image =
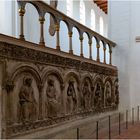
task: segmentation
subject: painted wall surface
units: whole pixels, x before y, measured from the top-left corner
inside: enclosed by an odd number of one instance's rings
[[[113,58],[114,63],[118,66],[119,71],[119,75],[120,95],[120,106],[121,108],[134,107],[140,104],[140,98],[139,94],[140,88],[140,65],[139,61],[140,43],[136,43],[135,38],[137,37],[135,36],[140,36],[140,27],[139,29],[140,21],[140,1],[109,1],[109,37],[117,43],[117,47],[115,49],[113,55],[114,60]]]
[[[2,0],[1,2],[0,0],[0,13],[4,13],[0,15],[0,33],[2,33],[13,36],[18,37],[19,33],[19,24],[18,7],[17,2],[12,0],[6,1]],[[24,27],[25,31],[24,32],[26,41],[27,40],[35,43],[39,43],[40,29],[40,25],[38,20],[39,18],[38,14],[35,8],[31,4],[27,4],[26,6],[26,10],[24,18]],[[88,1],[84,0],[85,6],[86,11],[85,9],[86,20],[85,25],[91,28],[91,9],[94,9],[96,17],[96,32],[99,32],[99,20],[100,16],[102,16],[104,21],[104,36],[107,36],[107,16],[102,10],[98,8],[96,4],[93,3],[93,1]],[[69,40],[67,27],[65,23],[61,21],[60,26],[60,46],[62,51],[68,52],[69,50]],[[48,47],[55,48],[56,46],[56,37],[54,36],[50,36],[49,31],[48,33],[50,22],[50,15],[46,14],[45,18],[46,20],[44,25],[45,33],[45,38],[46,46]],[[73,31],[73,46],[74,54],[79,55],[80,55],[80,44],[78,32],[76,28],[74,28]],[[73,3],[73,13],[72,18],[73,18],[78,21],[80,20],[80,1],[78,0],[74,0]],[[84,34],[83,48],[84,56],[88,58],[89,56],[89,51],[88,38],[86,34]],[[67,13],[66,2],[66,0],[59,0],[58,3],[58,10],[59,10],[65,14]],[[96,60],[96,43],[94,38],[92,48],[93,52],[92,53],[94,60]],[[100,51],[101,59],[102,62],[103,60],[103,55],[102,51]],[[51,0],[43,0],[49,5],[50,1]]]

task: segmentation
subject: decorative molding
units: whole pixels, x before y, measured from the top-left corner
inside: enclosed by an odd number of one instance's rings
[[[107,75],[113,76],[117,76],[117,70],[109,68],[104,66],[100,66],[95,64],[93,64],[86,62],[82,62],[79,60],[77,60],[60,56],[52,54],[39,51],[28,48],[25,48],[18,46],[6,43],[0,43],[1,44],[0,49],[0,57],[6,58],[10,58],[15,60],[26,61],[33,61],[35,62],[49,64],[64,67],[71,68],[75,69],[80,70],[97,73]]]

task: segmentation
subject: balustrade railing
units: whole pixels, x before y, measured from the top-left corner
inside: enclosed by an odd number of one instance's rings
[[[33,5],[36,9],[37,10],[39,15],[40,29],[40,40],[39,44],[41,47],[45,47],[44,34],[44,30],[45,14],[48,13],[53,17],[55,25],[56,37],[56,49],[59,51],[61,51],[60,40],[59,29],[60,31],[60,22],[63,21],[66,23],[68,29],[69,43],[69,53],[72,54],[73,54],[73,45],[72,41],[73,29],[75,26],[77,29],[79,34],[80,46],[80,56],[83,57],[84,57],[83,52],[83,39],[84,41],[83,35],[85,32],[88,36],[89,52],[89,59],[93,59],[92,56],[92,51],[93,51],[92,47],[93,41],[92,43],[92,38],[94,37],[96,41],[97,55],[96,61],[99,62],[100,62],[100,48],[101,50],[100,44],[100,40],[103,44],[103,49],[104,55],[103,53],[104,58],[103,63],[106,64],[106,51],[107,45],[109,48],[109,64],[112,65],[112,48],[115,47],[116,44],[103,36],[97,33],[83,25],[73,19],[69,17],[42,1],[38,1],[26,0],[27,1],[22,0],[18,0],[19,9],[20,23],[20,34],[19,36],[21,40],[25,40],[24,29],[24,21],[25,7],[27,3],[29,3]]]

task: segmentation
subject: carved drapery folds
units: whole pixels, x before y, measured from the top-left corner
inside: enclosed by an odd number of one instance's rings
[[[67,93],[67,110],[68,114],[71,114],[75,112],[77,107],[77,102],[76,91],[74,85],[74,81],[70,80],[68,84]]]
[[[90,110],[91,104],[91,89],[90,84],[88,80],[89,79],[86,79],[82,82],[84,82],[83,85],[82,90],[82,94],[81,103],[83,110],[88,111]]]
[[[119,103],[119,98],[118,83],[117,74],[116,70],[109,68],[91,64],[87,63],[80,63],[76,60],[68,58],[59,59],[61,57],[55,55],[51,55],[51,59],[47,59],[47,64],[43,64],[37,63],[37,64],[22,62],[15,60],[8,60],[11,61],[13,66],[6,65],[8,70],[6,80],[5,86],[6,96],[6,110],[7,134],[9,137],[13,135],[17,135],[20,133],[24,133],[30,129],[34,129],[48,126],[68,120],[72,119],[76,119],[78,117],[86,116],[94,114],[97,112],[107,111],[112,110],[117,108]],[[55,61],[56,57],[57,59],[63,61],[60,63]],[[13,55],[15,49],[12,49],[12,55]],[[51,62],[53,58],[54,63]],[[30,57],[25,57],[28,58],[30,61]],[[2,49],[6,49],[6,45],[5,47]],[[42,60],[42,57],[38,58]],[[8,51],[3,51],[4,53]],[[32,60],[36,62],[33,58]],[[8,55],[11,55],[9,52]],[[42,56],[42,53],[39,54]],[[33,51],[30,52],[34,53]]]
[[[46,95],[47,99],[45,106],[46,105],[45,107],[47,111],[46,112],[47,115],[46,116],[50,118],[57,117],[60,107],[60,105],[57,98],[56,99],[57,94],[57,90],[55,85],[55,81],[50,79],[48,79],[47,83],[48,83],[46,91]]]
[[[37,69],[27,66],[21,66],[21,67],[16,69],[16,70],[12,75],[13,75],[12,79],[13,83],[12,90],[10,90],[11,84],[7,84],[6,89],[9,94],[15,96],[14,103],[12,100],[11,104],[17,103],[14,105],[12,105],[11,110],[17,109],[17,113],[14,114],[18,116],[12,117],[12,121],[15,121],[16,123],[23,124],[34,123],[38,120],[51,120],[56,119],[67,116],[73,116],[77,115],[81,113],[81,116],[85,112],[90,114],[92,112],[101,112],[105,109],[110,109],[118,106],[119,101],[118,82],[117,80],[113,81],[114,77],[110,78],[107,76],[103,78],[103,75],[99,74],[91,76],[92,74],[83,78],[82,73],[80,75],[69,70],[68,73],[66,69],[66,75],[64,69],[63,74],[57,70],[53,69],[53,68],[45,72],[41,69],[43,73],[41,77]]]
[[[32,78],[28,77],[24,77],[23,80],[23,84],[20,90],[19,95],[19,108],[18,112],[19,114],[18,116],[19,122],[25,123],[27,122],[36,120],[37,103],[37,102],[35,98],[34,93],[32,86]]]

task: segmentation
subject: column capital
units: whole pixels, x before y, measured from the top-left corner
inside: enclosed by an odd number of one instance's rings
[[[20,16],[24,16],[25,12],[25,9],[21,7],[20,9],[19,7],[19,14]]]
[[[56,25],[55,23],[55,30],[58,31],[59,31],[60,27],[61,26],[57,23]]]
[[[91,45],[92,43],[92,41],[89,41],[88,44]]]
[[[72,37],[73,33],[74,32],[70,32],[68,33],[69,37]]]
[[[96,44],[96,47],[99,48],[100,48],[100,44]]]
[[[80,41],[84,41],[82,40],[84,39],[82,35],[80,38],[79,36]]]
[[[43,24],[45,20],[45,18],[43,17],[39,17],[39,20],[41,24]]]
[[[110,55],[112,52],[112,50],[109,50]]]

